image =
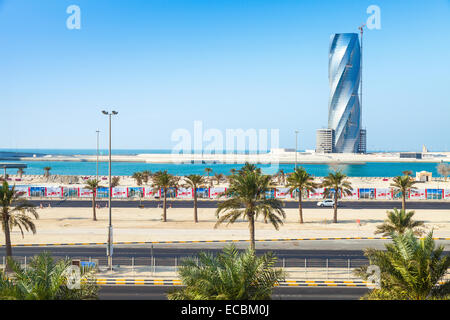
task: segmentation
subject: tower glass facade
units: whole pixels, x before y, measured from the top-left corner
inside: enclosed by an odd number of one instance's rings
[[[359,38],[357,33],[345,33],[341,34],[333,34],[330,39],[329,58],[329,80],[330,90],[329,107],[328,128],[334,130],[334,137],[335,141],[334,152],[343,153],[355,153],[359,151],[361,123],[361,110],[359,97],[361,52],[360,47]]]

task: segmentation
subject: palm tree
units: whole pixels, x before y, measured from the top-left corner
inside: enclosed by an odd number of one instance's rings
[[[50,173],[51,167],[47,166],[45,167],[44,168],[44,177],[48,178],[50,175]]]
[[[404,175],[402,176],[398,176],[393,178],[393,183],[391,183],[391,187],[393,187],[394,191],[397,192],[401,192],[402,196],[402,210],[406,211],[406,195],[408,190],[416,190],[417,188],[413,186],[416,182],[411,179],[408,175]]]
[[[2,226],[5,236],[6,257],[12,257],[12,248],[10,234],[11,231],[14,227],[18,227],[23,237],[24,235],[24,230],[31,231],[34,235],[36,232],[36,227],[32,220],[33,217],[38,220],[39,216],[34,205],[22,198],[22,193],[17,191],[14,186],[10,189],[8,184],[5,180],[0,188],[1,218]],[[8,262],[5,267],[8,271]]]
[[[339,171],[333,172],[335,173],[330,172],[328,176],[325,177],[321,185],[324,189],[324,197],[326,197],[333,193],[334,199],[334,217],[333,219],[334,223],[337,223],[337,213],[338,199],[343,195],[352,195],[352,187],[350,181],[346,180],[347,176]],[[330,190],[333,189],[333,192]]]
[[[423,239],[416,238],[412,230],[408,230],[403,234],[393,233],[392,238],[393,242],[385,245],[386,250],[366,249],[364,254],[369,260],[370,265],[377,265],[380,269],[380,288],[375,289],[362,298],[365,299],[380,299],[384,300],[391,299],[399,300],[450,299],[450,281],[448,280],[442,284],[438,285],[444,278],[450,265],[450,258],[444,254],[444,246],[435,247],[435,243],[431,232]],[[355,274],[366,280],[371,275],[367,273],[368,266],[356,268]]]
[[[17,175],[18,173],[20,180],[25,172],[23,168],[19,168],[17,172]]]
[[[284,185],[286,184],[286,175],[283,169],[279,169],[278,174],[278,178],[279,178],[278,180],[279,184]]]
[[[437,167],[437,172],[442,176],[443,176],[445,181],[447,181],[447,178],[450,174],[450,165],[445,163],[440,163]]]
[[[223,174],[219,173],[215,173],[214,176],[215,180],[216,178],[217,184],[218,185],[219,185],[224,176]]]
[[[397,208],[393,208],[395,210],[387,212],[388,216],[384,223],[378,226],[374,234],[378,234],[382,233],[383,236],[388,236],[395,232],[400,234],[404,234],[408,230],[412,230],[415,235],[419,236],[424,232],[419,228],[425,225],[423,221],[414,221],[412,218],[415,213],[414,211],[405,212],[404,210],[397,210]]]
[[[145,170],[143,171],[142,172],[142,179],[145,184],[147,184],[152,174],[151,171]]]
[[[247,172],[254,172],[261,173],[261,168],[259,168],[254,164],[250,164],[249,162],[245,162],[244,166],[240,169],[239,168],[239,173],[241,174]]]
[[[197,259],[189,258],[184,260],[178,270],[179,276],[185,286],[183,289],[170,292],[167,297],[171,300],[270,300],[274,286],[285,279],[286,273],[280,268],[274,268],[277,258],[273,256],[271,252],[267,253],[260,257],[256,256],[251,249],[247,249],[245,252],[241,253],[232,245],[224,248],[223,251],[216,256],[210,253],[200,252]]]
[[[211,181],[209,176],[211,172],[212,173],[213,172],[212,168],[206,167],[204,170],[207,175],[207,178],[209,182],[211,187],[212,187],[212,179]]]
[[[172,187],[176,187],[178,180],[174,175],[168,174],[167,170],[163,171],[159,171],[154,174],[153,179],[153,184],[157,189],[161,189],[163,193],[163,222],[167,222],[167,205],[166,207],[167,195],[168,189]]]
[[[100,181],[95,179],[89,179],[84,187],[86,189],[90,190],[92,193],[92,201],[93,217],[93,221],[97,221],[96,214],[96,203],[97,189],[101,187],[100,185]]]
[[[302,198],[303,192],[313,191],[318,186],[314,183],[314,179],[303,167],[297,167],[293,173],[287,178],[287,182],[289,187],[289,191],[292,192],[298,189],[299,205],[299,215],[301,224],[303,223],[302,204]]]
[[[111,184],[111,188],[114,188],[120,185],[120,177],[118,176],[114,176],[116,177],[112,177]]]
[[[78,300],[97,299],[97,295],[99,288],[95,283],[94,272],[93,268],[82,267],[80,271],[80,280],[79,287],[77,287],[78,283],[71,283],[71,278],[67,270],[71,263],[68,259],[56,261],[46,252],[32,258],[26,268],[21,267],[21,264],[10,258],[8,262],[13,272],[13,279],[9,278],[3,273],[0,272],[0,300]],[[68,285],[73,284],[74,286]]]
[[[143,179],[143,174],[140,172],[135,172],[132,176],[133,179],[135,179],[136,183],[138,186],[142,185]]]
[[[184,178],[184,179],[189,187],[193,189],[194,203],[194,222],[196,223],[198,222],[197,203],[197,188],[201,187],[204,183],[205,185],[205,180],[203,176],[199,175],[192,174]]]
[[[403,174],[409,176],[413,175],[412,174],[412,171],[410,170],[409,170],[402,171]]]
[[[237,170],[233,168],[231,169],[230,170],[231,175],[235,175],[237,171]]]
[[[277,199],[266,199],[265,195],[269,188],[270,176],[262,175],[258,170],[252,171],[247,171],[243,170],[240,174],[234,176],[231,180],[230,185],[223,197],[227,195],[228,199],[219,203],[216,211],[216,215],[218,219],[215,228],[223,222],[233,223],[242,216],[249,221],[250,241],[251,249],[255,251],[255,220],[261,214],[265,221],[269,220],[278,231],[280,223],[283,224],[282,218],[284,219],[286,215],[283,209],[283,203]]]

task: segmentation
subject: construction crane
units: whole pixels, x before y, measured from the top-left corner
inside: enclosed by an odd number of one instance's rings
[[[361,119],[359,120],[362,120],[362,79],[363,58],[363,30],[366,25],[367,24],[362,24],[358,29],[360,30],[360,34],[361,38],[360,43],[361,41],[360,48],[360,108],[361,112],[360,115]],[[361,121],[360,123],[362,123]]]

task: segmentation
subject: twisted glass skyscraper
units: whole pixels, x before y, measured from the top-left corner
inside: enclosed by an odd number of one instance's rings
[[[357,33],[345,33],[343,34],[333,34],[331,37],[329,55],[329,78],[330,90],[329,107],[328,128],[334,130],[335,139],[334,152],[345,153],[357,153],[360,141],[361,117],[361,110],[359,96],[361,52],[358,35]]]

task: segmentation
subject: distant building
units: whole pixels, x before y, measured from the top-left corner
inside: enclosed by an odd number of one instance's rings
[[[422,159],[422,153],[416,152],[401,152],[399,155],[400,158],[407,158]]]
[[[361,111],[359,94],[361,70],[360,66],[361,60],[361,53],[358,33],[344,33],[342,34],[333,34],[330,39],[329,60],[329,80],[330,90],[329,107],[328,128],[335,130],[335,152],[340,153],[357,153],[359,148],[361,124]]]
[[[366,154],[366,135],[367,134],[366,129],[361,129],[360,132],[359,142],[358,149],[358,153]]]
[[[431,172],[423,171],[419,171],[421,172],[416,172],[416,181],[425,182],[432,181],[432,174]]]
[[[328,130],[332,130],[333,134],[329,131],[323,129],[317,130],[317,137],[316,152],[355,153],[366,153],[367,149],[367,130],[361,128],[362,119],[361,118],[360,92],[361,70],[361,50],[358,33],[343,33],[341,34],[333,34],[330,39],[328,76],[329,78],[330,94],[328,110]],[[332,147],[329,144],[331,137],[333,141]]]
[[[319,153],[333,153],[334,151],[335,139],[334,130],[332,129],[318,129],[316,133],[316,152]]]

